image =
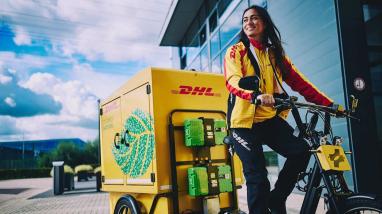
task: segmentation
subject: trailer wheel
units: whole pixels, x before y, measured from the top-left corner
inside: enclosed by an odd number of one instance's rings
[[[114,214],[141,214],[141,212],[138,203],[133,196],[129,195],[124,195],[126,196],[122,196],[118,201],[114,210]]]

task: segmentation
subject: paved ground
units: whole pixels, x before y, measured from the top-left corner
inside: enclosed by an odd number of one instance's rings
[[[299,193],[292,193],[288,198],[286,205],[287,205],[287,210],[288,214],[296,214],[300,213],[300,208],[303,201],[304,195]],[[242,190],[241,188],[238,192],[239,202],[239,208],[247,213],[248,213],[247,202],[246,189],[246,185],[243,185]],[[268,174],[268,178],[270,182],[271,186],[272,190],[277,179],[278,173],[278,167],[267,167]],[[316,214],[326,213],[324,210],[324,204],[323,199],[321,199],[318,206]]]
[[[0,181],[0,213],[4,214],[23,213],[37,214],[44,213],[103,213],[107,214],[109,211],[108,193],[100,192],[95,192],[95,182],[94,180],[87,182],[75,182],[75,191],[67,192],[59,196],[54,196],[52,193],[52,178],[40,178],[36,179],[24,179]],[[302,202],[303,196],[299,194],[292,194],[287,201],[288,211],[289,214],[299,213],[299,208]],[[246,197],[246,190],[245,185],[239,192],[239,206],[242,210],[247,212]],[[324,213],[322,200],[317,213]],[[271,183],[275,180],[270,177]]]
[[[108,194],[96,192],[95,187],[95,182],[94,180],[87,182],[75,182],[75,191],[68,192],[64,192],[64,194],[59,196],[54,196],[52,192],[52,178],[41,178],[37,179],[25,179],[0,181],[0,211],[2,214],[19,213],[31,213],[29,214],[39,213],[108,213],[109,207]],[[22,189],[23,191],[17,194],[15,194],[17,189]],[[4,194],[6,192],[9,194]]]

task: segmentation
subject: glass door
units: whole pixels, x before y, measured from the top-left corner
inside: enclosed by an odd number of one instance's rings
[[[378,136],[379,148],[382,153],[382,26],[382,2],[373,0],[363,0],[363,8],[365,27],[368,48],[369,68],[371,73],[372,87],[372,93],[375,107],[376,117],[376,124]]]

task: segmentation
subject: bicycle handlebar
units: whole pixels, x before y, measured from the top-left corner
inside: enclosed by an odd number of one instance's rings
[[[274,98],[275,101],[274,106],[277,109],[281,109],[281,108],[285,109],[300,108],[304,107],[306,108],[328,113],[336,117],[347,117],[353,119],[359,120],[359,119],[351,115],[350,111],[343,110],[345,111],[340,111],[337,106],[334,105],[330,107],[328,106],[318,105],[310,103],[307,103],[297,102],[298,98],[294,96],[290,97],[285,99],[281,98]],[[260,99],[256,99],[255,104],[257,105],[261,105],[261,101]]]

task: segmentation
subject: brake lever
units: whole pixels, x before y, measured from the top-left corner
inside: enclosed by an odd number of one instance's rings
[[[360,122],[360,119],[354,116],[353,117],[349,111],[345,111],[343,112],[339,112],[335,113],[335,115],[337,118],[342,117],[346,117],[356,120],[358,122]]]
[[[348,117],[357,121],[358,122],[362,121],[358,118],[350,115]]]

